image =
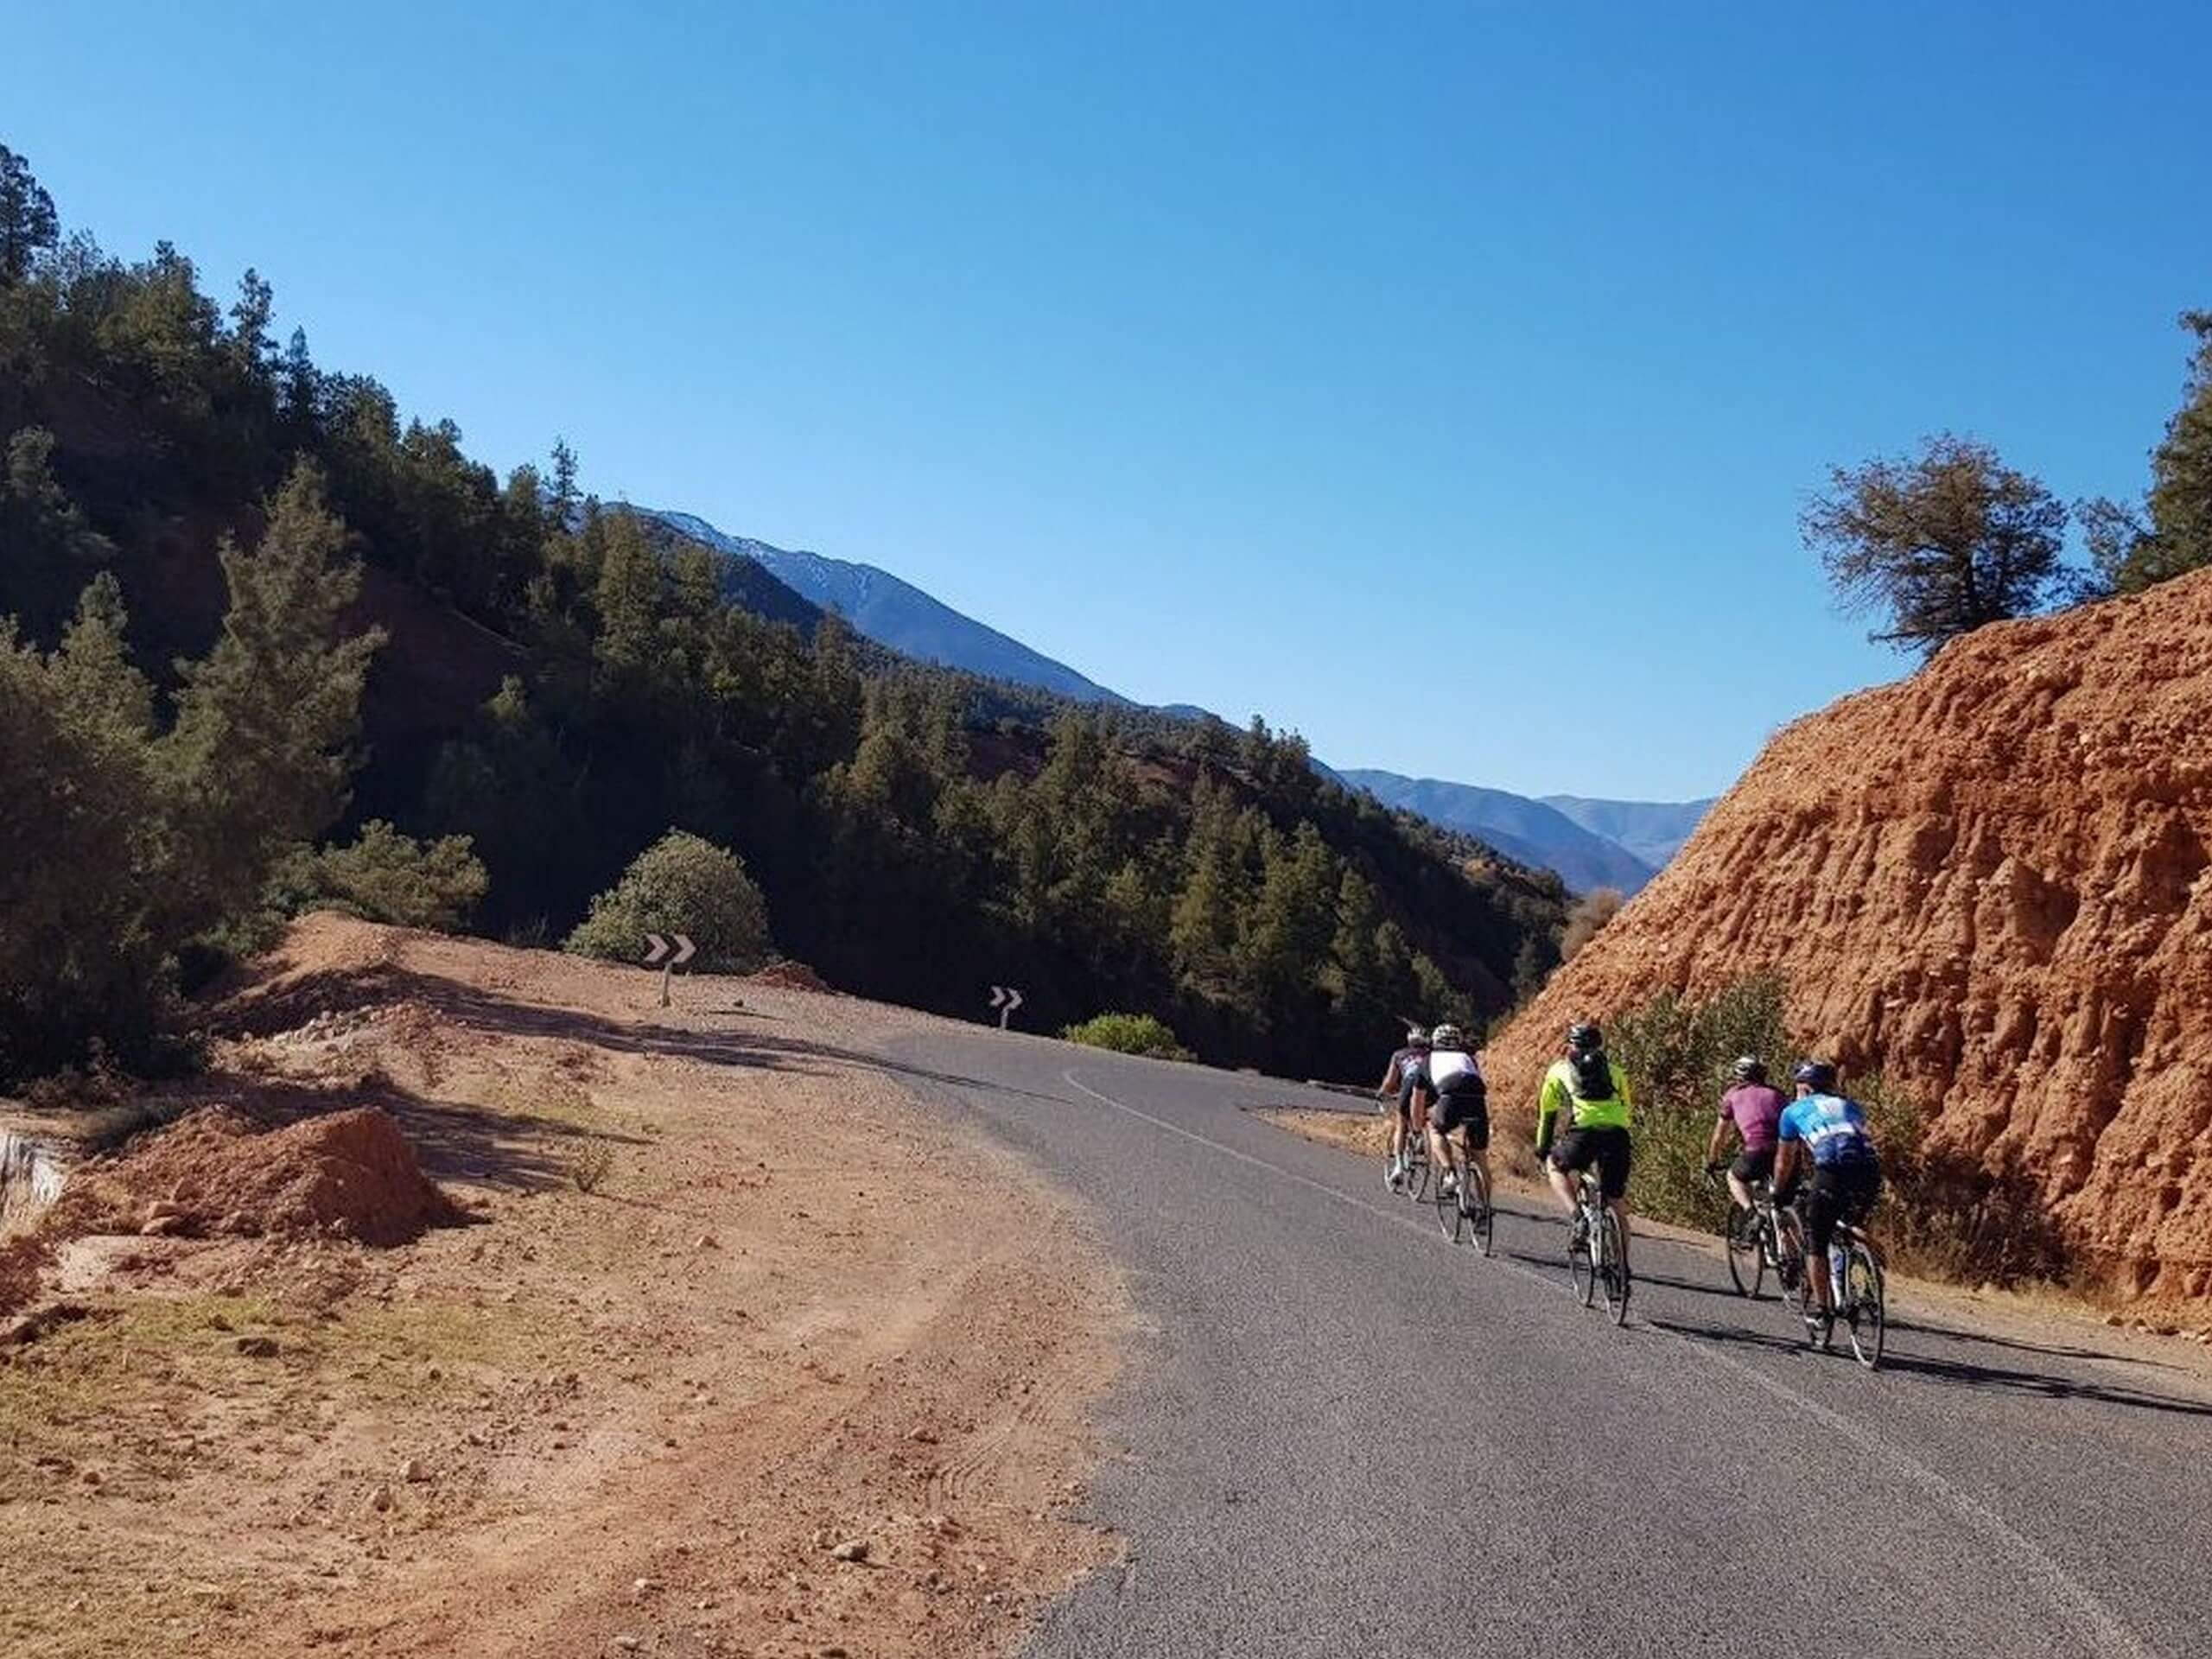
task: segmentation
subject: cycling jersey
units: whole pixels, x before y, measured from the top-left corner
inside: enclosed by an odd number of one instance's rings
[[[1854,1101],[1836,1095],[1814,1094],[1797,1100],[1783,1112],[1778,1125],[1778,1137],[1782,1142],[1798,1141],[1805,1145],[1816,1168],[1827,1168],[1841,1164],[1874,1161],[1876,1154],[1862,1107]]]
[[[1749,1154],[1770,1153],[1776,1146],[1777,1122],[1786,1103],[1779,1091],[1765,1084],[1741,1083],[1729,1089],[1721,1100],[1719,1116],[1732,1122],[1740,1134],[1745,1149]]]
[[[1416,1076],[1416,1081],[1439,1095],[1483,1090],[1484,1083],[1478,1060],[1467,1052],[1446,1049],[1430,1052]]]
[[[1611,1094],[1599,1099],[1579,1096],[1575,1065],[1564,1058],[1552,1066],[1543,1080],[1539,1098],[1538,1144],[1548,1144],[1554,1119],[1565,1113],[1571,1128],[1628,1128],[1630,1123],[1631,1103],[1627,1078],[1618,1065],[1607,1060],[1606,1067],[1611,1084]]]
[[[1427,1046],[1409,1045],[1395,1052],[1391,1058],[1385,1087],[1395,1092],[1399,1109],[1402,1113],[1409,1110],[1414,1090],[1421,1075],[1421,1067],[1429,1052]]]
[[[1490,1137],[1485,1084],[1477,1058],[1463,1050],[1433,1051],[1416,1076],[1416,1084],[1433,1096],[1427,1122],[1440,1134],[1448,1136],[1463,1129],[1467,1133],[1470,1146],[1478,1152],[1487,1150]]]

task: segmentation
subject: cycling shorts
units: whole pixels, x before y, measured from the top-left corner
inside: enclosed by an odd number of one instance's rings
[[[1617,1127],[1569,1128],[1554,1141],[1549,1158],[1554,1166],[1570,1173],[1596,1167],[1603,1196],[1616,1202],[1624,1197],[1631,1161],[1631,1141],[1630,1130]]]
[[[1771,1147],[1758,1151],[1741,1150],[1730,1166],[1732,1174],[1748,1185],[1771,1179],[1776,1158],[1776,1149]]]
[[[1831,1243],[1840,1222],[1863,1223],[1873,1209],[1880,1191],[1879,1165],[1868,1159],[1816,1166],[1799,1191],[1796,1204],[1805,1226],[1808,1249],[1823,1253]]]
[[[1463,1128],[1466,1129],[1471,1150],[1486,1152],[1490,1142],[1490,1125],[1485,1096],[1476,1090],[1440,1094],[1428,1109],[1428,1123],[1438,1133],[1447,1137]]]

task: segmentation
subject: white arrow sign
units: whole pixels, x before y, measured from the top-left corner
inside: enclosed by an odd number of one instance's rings
[[[1023,998],[1018,989],[994,985],[989,1005],[999,1012],[999,1025],[1001,1029],[1006,1029],[1010,1015],[1022,1005]]]
[[[644,959],[644,965],[651,966],[658,964],[669,951],[668,940],[657,933],[649,933],[647,937],[650,948]]]
[[[671,962],[671,967],[681,967],[689,962],[695,954],[695,945],[689,937],[681,933],[674,935],[677,946],[676,952]]]

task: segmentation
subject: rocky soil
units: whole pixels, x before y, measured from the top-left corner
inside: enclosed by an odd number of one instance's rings
[[[212,1073],[135,1108],[175,1121],[83,1167],[12,1260],[20,1304],[0,1345],[0,1643],[8,1655],[985,1655],[1010,1650],[1038,1604],[1116,1551],[1114,1541],[1070,1517],[1094,1455],[1084,1408],[1112,1376],[1128,1302],[1076,1214],[1007,1157],[918,1113],[869,1049],[912,1015],[770,982],[681,979],[666,1012],[650,973],[315,917],[226,1003]]]
[[[1877,1067],[1932,1112],[1931,1147],[2032,1189],[2082,1279],[2128,1299],[2198,1301],[2212,1294],[2212,572],[2057,617],[1992,626],[1953,644],[1920,672],[1800,721],[1780,734],[1673,863],[1558,976],[1488,1052],[1494,1100],[1520,1109],[1571,1017],[1618,1014],[1668,987],[1697,998],[1759,970],[1784,975],[1795,1032],[1856,1072]]]

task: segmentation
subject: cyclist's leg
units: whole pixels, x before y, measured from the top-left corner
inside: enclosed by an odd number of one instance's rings
[[[1746,1176],[1750,1154],[1740,1152],[1726,1171],[1726,1180],[1728,1192],[1737,1205],[1746,1212],[1752,1209],[1752,1198]]]
[[[1631,1217],[1625,1197],[1632,1156],[1632,1145],[1629,1132],[1624,1128],[1606,1135],[1598,1162],[1603,1198],[1618,1218],[1620,1226],[1623,1269],[1627,1270]]]
[[[1548,1180],[1565,1215],[1572,1222],[1580,1206],[1575,1175],[1588,1163],[1587,1142],[1581,1132],[1568,1128],[1556,1138],[1545,1166]]]
[[[1491,1173],[1488,1153],[1490,1138],[1490,1129],[1486,1103],[1474,1107],[1467,1122],[1465,1131],[1469,1159],[1479,1172],[1486,1203],[1492,1190]]]
[[[1839,1217],[1839,1198],[1830,1172],[1816,1169],[1800,1192],[1799,1211],[1805,1234],[1806,1269],[1814,1309],[1822,1315],[1830,1314],[1834,1306],[1827,1253],[1834,1236]]]
[[[1431,1106],[1424,1116],[1431,1161],[1440,1181],[1457,1175],[1457,1164],[1452,1137],[1444,1108],[1440,1103]]]

